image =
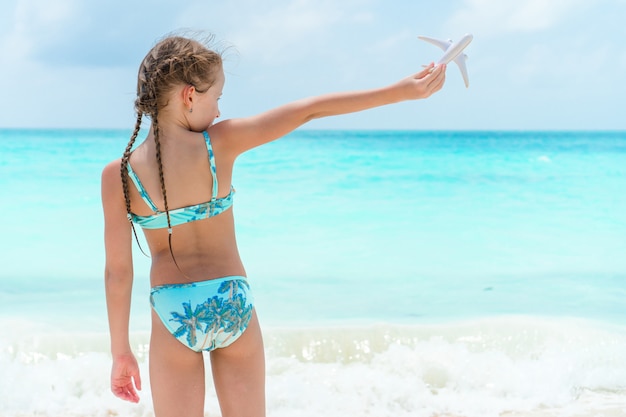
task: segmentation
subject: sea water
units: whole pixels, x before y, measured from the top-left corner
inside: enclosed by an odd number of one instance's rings
[[[484,132],[300,131],[239,157],[232,180],[237,191],[234,206],[240,251],[255,295],[266,345],[268,414],[277,416],[354,415],[381,416],[626,416],[626,135],[622,132]],[[123,403],[109,392],[110,359],[103,288],[103,227],[99,187],[102,166],[121,155],[131,132],[120,130],[0,130],[0,406],[0,416],[152,416],[147,367],[149,327],[148,280],[149,261],[134,244],[135,278],[130,337],[143,373],[144,387],[140,404]],[[208,375],[206,416],[220,415]]]

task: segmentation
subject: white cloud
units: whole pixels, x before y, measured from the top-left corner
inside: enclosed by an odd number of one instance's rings
[[[287,61],[293,61],[310,53],[313,47],[317,53],[332,49],[333,37],[342,25],[369,25],[376,17],[366,8],[371,0],[346,0],[339,2],[332,0],[251,0],[241,0],[235,4],[230,2],[210,6],[203,2],[195,2],[187,6],[179,16],[179,21],[191,22],[216,33],[219,38],[226,39],[245,55],[256,62],[275,66]],[[208,28],[206,19],[202,20],[198,16],[217,15],[221,17],[219,21],[211,20]]]
[[[264,61],[281,61],[294,58],[293,52],[298,52],[300,46],[309,47],[313,44],[319,44],[316,40],[328,34],[329,29],[342,18],[341,11],[337,9],[335,2],[327,1],[295,0],[286,5],[270,8],[267,12],[249,17],[248,24],[239,27],[243,29],[235,33],[232,40],[242,52],[249,54],[253,53]],[[285,51],[290,51],[289,56],[286,56]],[[307,54],[302,49],[301,54]]]
[[[19,0],[17,4],[15,16],[16,20],[16,25],[20,30],[25,30],[34,26],[38,28],[47,29],[57,28],[61,24],[66,23],[76,15],[80,5],[74,0],[59,0],[52,3],[45,0]]]
[[[0,41],[5,57],[0,59],[10,60],[16,57],[22,60],[36,61],[46,65],[60,66],[105,67],[114,67],[131,63],[135,64],[138,60],[137,56],[144,52],[154,39],[172,29],[178,7],[170,0],[152,0],[150,6],[159,10],[148,18],[144,7],[131,7],[126,0],[110,0],[106,2],[86,2],[78,0],[56,0],[52,2],[44,0],[14,0],[12,17],[7,23]]]
[[[451,30],[458,31],[460,27],[465,31],[472,31],[476,33],[480,33],[482,37],[493,36],[505,33],[526,32],[535,32],[551,28],[567,17],[570,13],[579,9],[588,3],[582,0],[465,0],[463,6],[449,20],[446,26]]]
[[[572,40],[571,48],[563,48],[558,45],[542,44],[535,44],[519,56],[519,61],[510,67],[509,74],[512,83],[526,85],[530,88],[536,88],[553,90],[560,89],[563,95],[577,97],[581,88],[600,89],[609,87],[612,82],[610,72],[602,68],[610,68],[615,63],[611,61],[610,45],[591,46],[583,39]],[[598,77],[598,74],[605,74],[605,77]],[[581,55],[581,50],[588,51]]]
[[[374,51],[379,51],[383,52],[387,51],[408,40],[416,38],[416,36],[414,32],[408,29],[405,29],[400,32],[391,35],[378,41],[371,46]]]
[[[73,0],[62,0],[51,2],[44,0],[18,0],[15,4],[11,22],[1,41],[3,53],[1,59],[6,62],[27,60],[33,51],[44,45],[48,45],[65,32],[65,29],[76,16],[78,7]]]
[[[374,13],[367,11],[362,11],[357,13],[353,16],[353,20],[356,22],[365,23],[370,23],[374,21],[375,21],[375,17]]]

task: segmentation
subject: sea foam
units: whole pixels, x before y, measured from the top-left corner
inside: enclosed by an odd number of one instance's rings
[[[464,417],[573,415],[577,416],[606,415],[626,407],[626,328],[577,319],[529,317],[501,317],[475,320],[402,326],[383,323],[364,325],[264,329],[267,361],[267,412],[273,416],[355,415],[388,416],[460,416]],[[8,340],[3,339],[0,357],[0,416],[90,416],[113,415],[152,416],[148,373],[148,333],[133,334],[132,342],[140,363],[144,387],[139,405],[121,402],[109,392],[110,359],[107,334],[59,334],[45,332],[34,335],[12,333]],[[208,371],[206,416],[216,416],[220,413]]]

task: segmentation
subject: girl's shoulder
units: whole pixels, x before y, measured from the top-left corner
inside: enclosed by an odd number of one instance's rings
[[[105,165],[102,171],[101,178],[101,182],[103,190],[106,189],[117,188],[121,188],[121,174],[122,176],[121,158],[112,161]]]
[[[121,158],[118,158],[108,163],[103,167],[102,174],[103,177],[109,177],[116,174],[119,175],[117,176],[121,175]]]

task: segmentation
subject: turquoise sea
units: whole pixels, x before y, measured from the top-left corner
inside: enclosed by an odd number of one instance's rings
[[[364,131],[301,131],[241,156],[234,171],[235,209],[239,247],[255,294],[266,345],[268,416],[348,415],[441,417],[592,416],[626,416],[626,132]],[[0,330],[0,416],[152,416],[148,383],[137,406],[116,400],[108,391],[110,361],[103,289],[103,228],[99,189],[100,173],[105,163],[120,156],[131,130],[0,130]],[[147,383],[147,344],[149,331],[148,276],[149,260],[136,249],[134,302],[131,321],[132,339]],[[206,416],[219,416],[216,398],[208,383]]]

